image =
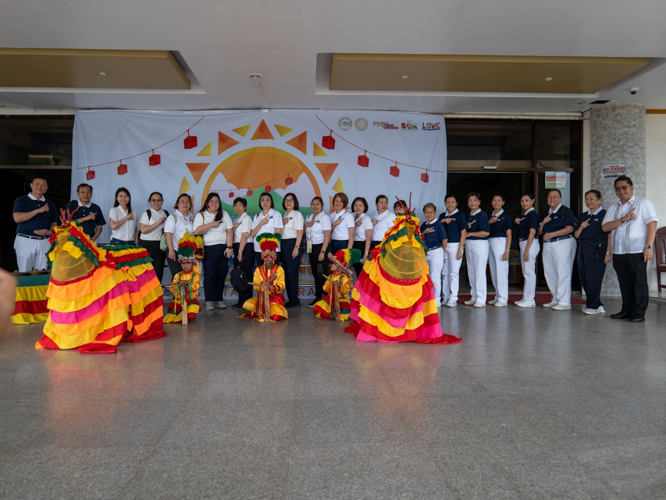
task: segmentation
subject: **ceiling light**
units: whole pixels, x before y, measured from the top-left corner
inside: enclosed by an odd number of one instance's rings
[[[253,73],[249,75],[249,77],[250,79],[254,85],[254,86],[258,88],[259,86],[260,79],[262,78],[262,75],[257,73]]]
[[[102,71],[103,72],[99,72],[99,75],[103,77],[107,76],[107,73]]]
[[[549,82],[553,80],[553,78],[551,77],[547,77],[546,76],[545,81]]]
[[[404,75],[401,77],[403,80],[407,80],[409,77],[408,75]]]

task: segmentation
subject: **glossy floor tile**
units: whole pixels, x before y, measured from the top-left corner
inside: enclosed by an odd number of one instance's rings
[[[257,498],[350,498],[525,499],[558,498],[641,499],[666,498],[666,306],[653,300],[643,325],[609,319],[619,308],[618,300],[606,299],[607,315],[586,316],[579,305],[572,310],[460,307],[440,310],[444,332],[464,338],[461,344],[444,346],[355,342],[339,323],[314,319],[309,308],[289,309],[290,320],[270,325],[237,318],[233,309],[202,312],[189,326],[167,325],[167,338],[139,344],[121,344],[114,355],[83,355],[76,352],[33,350],[42,325],[18,327],[0,347],[0,498],[50,499]]]

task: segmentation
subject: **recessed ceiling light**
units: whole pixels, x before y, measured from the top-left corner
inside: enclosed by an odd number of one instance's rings
[[[403,80],[407,80],[409,77],[408,75],[404,75],[401,77]]]
[[[102,71],[98,73],[100,74],[99,75],[104,77],[107,76],[107,73]]]
[[[546,76],[545,81],[549,82],[553,80],[553,78],[551,77],[547,77]]]

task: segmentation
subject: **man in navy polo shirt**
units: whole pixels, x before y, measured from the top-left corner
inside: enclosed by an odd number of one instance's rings
[[[81,226],[84,232],[94,241],[98,238],[102,230],[102,226],[106,224],[105,219],[99,206],[91,202],[93,187],[85,183],[81,183],[77,188],[77,193],[79,200],[72,200],[66,205],[66,209],[72,213],[76,210],[74,218]]]
[[[47,180],[36,176],[30,184],[31,193],[20,197],[15,200],[13,211],[13,218],[17,225],[14,247],[16,253],[19,272],[26,272],[34,269],[41,270],[46,270],[48,265],[46,253],[50,249],[49,238],[53,229],[59,223],[59,215],[54,203],[45,199],[44,195],[48,188]]]

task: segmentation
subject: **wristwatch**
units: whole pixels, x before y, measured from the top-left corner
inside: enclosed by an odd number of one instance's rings
[[[645,247],[643,248],[648,249],[653,249],[653,245],[645,245]]]

